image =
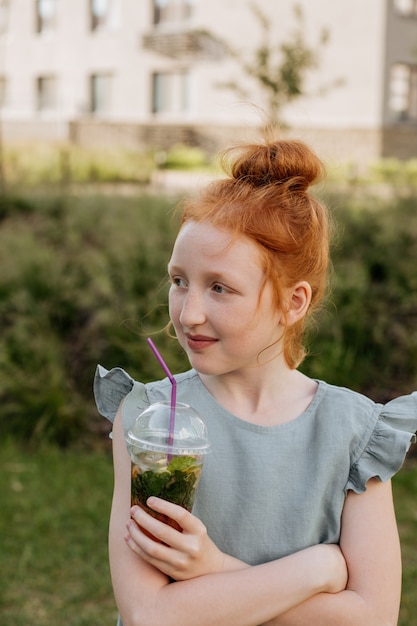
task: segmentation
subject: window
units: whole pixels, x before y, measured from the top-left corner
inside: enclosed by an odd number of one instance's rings
[[[36,33],[42,33],[50,31],[54,29],[56,25],[56,8],[57,0],[36,0]]]
[[[95,31],[104,29],[108,27],[110,19],[111,0],[90,0],[90,8],[91,30]]]
[[[52,111],[56,110],[56,78],[52,76],[41,76],[37,78],[36,85],[37,110],[43,112],[48,111]]]
[[[417,121],[417,65],[399,64],[392,65],[391,73],[390,88],[390,109],[397,115],[398,119]]]
[[[10,7],[10,0],[0,0],[0,34],[7,32],[8,28],[9,15]]]
[[[158,24],[170,22],[179,22],[189,18],[192,14],[195,0],[153,0],[153,24]]]
[[[417,0],[394,0],[394,5],[396,10],[400,15],[411,16],[417,16]]]
[[[90,77],[90,108],[92,113],[97,114],[101,114],[110,112],[111,98],[111,74],[95,74]]]
[[[179,72],[165,73],[154,73],[152,77],[152,113],[183,113],[189,110],[189,74],[183,70]]]
[[[7,80],[4,76],[0,76],[0,109],[1,109],[6,105],[7,101]]]

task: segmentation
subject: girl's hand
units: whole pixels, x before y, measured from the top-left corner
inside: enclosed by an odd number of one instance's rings
[[[152,496],[147,502],[149,508],[172,519],[182,528],[182,532],[154,518],[138,506],[133,506],[131,510],[131,518],[126,525],[128,532],[125,541],[131,549],[143,559],[174,580],[186,580],[206,574],[219,572],[225,570],[225,561],[230,558],[221,552],[209,537],[206,528],[203,523],[182,507]],[[152,539],[146,533],[152,535],[156,540]],[[235,562],[234,569],[238,568]]]

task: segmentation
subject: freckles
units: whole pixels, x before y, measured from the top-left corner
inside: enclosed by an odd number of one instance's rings
[[[180,307],[174,296],[170,294],[168,298],[168,309],[169,315],[171,319],[176,318],[178,318],[180,310]]]
[[[168,311],[170,320],[174,328],[175,332],[177,336],[181,333],[181,325],[180,320],[181,310],[181,306],[175,298],[171,298],[168,303]]]

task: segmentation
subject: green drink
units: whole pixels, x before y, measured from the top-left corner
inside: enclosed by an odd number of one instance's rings
[[[155,517],[181,531],[174,521],[148,508],[146,504],[148,497],[155,496],[170,501],[191,511],[200,478],[204,456],[210,451],[206,427],[203,420],[194,409],[185,404],[177,403],[175,407],[175,421],[172,425],[170,402],[160,402],[151,405],[139,416],[127,436],[127,445],[131,458],[131,504],[139,505]]]

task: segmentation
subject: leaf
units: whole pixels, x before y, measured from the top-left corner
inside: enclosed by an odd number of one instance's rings
[[[145,505],[147,500],[151,496],[156,496],[191,510],[197,485],[199,480],[202,465],[198,465],[195,458],[191,456],[174,457],[165,471],[160,473],[149,471],[138,473],[132,478],[132,502]]]
[[[195,457],[191,456],[179,456],[173,458],[166,469],[170,472],[173,473],[178,470],[179,471],[183,471],[188,469],[191,467],[197,467],[197,463]]]

